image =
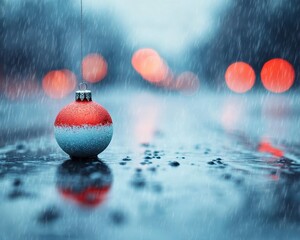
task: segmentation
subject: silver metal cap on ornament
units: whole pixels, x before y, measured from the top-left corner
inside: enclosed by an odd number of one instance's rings
[[[75,100],[78,101],[92,101],[92,94],[90,90],[87,90],[87,84],[85,83],[80,83],[79,86],[79,91],[78,89],[75,93]]]

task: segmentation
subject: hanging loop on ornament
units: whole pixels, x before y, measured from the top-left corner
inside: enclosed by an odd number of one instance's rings
[[[78,101],[92,101],[92,94],[90,90],[87,90],[87,84],[83,82],[82,81],[79,85],[79,90],[76,91],[75,96],[75,100]]]
[[[79,90],[83,91],[87,90],[87,84],[83,82],[82,82],[80,83],[79,84]]]

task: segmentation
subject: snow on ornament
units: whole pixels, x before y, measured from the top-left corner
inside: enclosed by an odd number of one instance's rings
[[[75,97],[75,101],[64,107],[57,115],[54,125],[54,129],[55,137],[59,146],[68,154],[73,158],[90,158],[95,157],[105,149],[109,144],[112,138],[113,131],[112,120],[107,110],[97,103],[92,101],[92,96],[91,91],[86,89],[86,83],[80,83],[80,90],[76,91]]]

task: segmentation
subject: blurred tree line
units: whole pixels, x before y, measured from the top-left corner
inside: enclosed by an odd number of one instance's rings
[[[197,41],[190,51],[190,57],[191,70],[195,72],[211,86],[221,88],[224,84],[224,74],[227,68],[232,62],[241,61],[248,62],[254,69],[258,79],[263,64],[271,58],[283,58],[289,61],[294,67],[296,71],[296,81],[300,75],[300,18],[300,1],[296,0],[232,0],[231,6],[224,15],[220,15],[216,32],[205,43]],[[49,70],[68,68],[79,76],[80,64],[80,15],[79,0],[0,0],[0,74],[10,75],[35,73],[40,80]],[[106,11],[97,12],[88,10],[84,7],[83,16],[83,55],[97,52],[104,56],[108,64],[108,75],[100,84],[120,83],[131,84],[130,80],[134,74],[130,64],[132,52],[128,45],[122,26],[113,15]],[[256,81],[256,86],[261,86],[260,81]],[[145,81],[136,81],[143,85]]]
[[[283,58],[287,60],[294,66],[296,73],[295,84],[300,84],[296,82],[300,75],[300,0],[233,0],[232,4],[228,11],[222,16],[220,16],[219,23],[216,33],[204,44],[196,43],[191,49],[190,53],[193,70],[206,79],[208,85],[221,89],[225,86],[224,75],[227,67],[232,63],[238,61],[243,61],[248,63],[254,68],[257,78],[256,87],[260,87],[260,72],[262,67],[265,62],[273,58]]]
[[[7,76],[18,74],[30,74],[35,73],[40,80],[49,70],[68,68],[78,76],[80,76],[80,16],[79,0],[76,7],[76,1],[70,0],[0,0],[1,12],[0,21],[1,25],[0,36],[1,41],[0,52],[1,63],[3,72]],[[124,38],[122,27],[110,13],[103,11],[97,13],[83,8],[83,56],[89,53],[100,53],[106,60],[108,64],[108,74],[105,80],[102,84],[110,84],[118,81],[118,74],[121,70],[125,75],[130,73],[131,69],[130,64],[130,59],[131,55]],[[123,82],[129,79],[124,77]]]

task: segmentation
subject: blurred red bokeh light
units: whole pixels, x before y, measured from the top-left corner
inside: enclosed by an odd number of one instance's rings
[[[74,74],[70,71],[65,69],[66,70],[57,70],[48,72],[44,77],[42,82],[42,86],[45,93],[52,98],[58,99],[64,97],[74,90],[76,86],[76,78]]]
[[[248,64],[244,62],[235,62],[228,67],[225,74],[225,78],[227,86],[233,91],[239,93],[244,93],[250,90],[253,86],[255,82],[255,77],[256,79],[255,73],[252,67]]]
[[[153,83],[159,83],[163,81],[168,76],[169,70],[168,66],[155,50],[146,48],[144,49],[140,49],[134,53],[133,57],[131,62],[134,69],[146,80]]]
[[[101,81],[107,74],[108,68],[108,66],[106,60],[99,54],[88,54],[82,61],[82,75],[83,79],[89,82],[94,83]]]
[[[286,91],[290,89],[294,82],[295,76],[295,72],[293,66],[287,61],[283,59],[277,58],[275,59],[269,60],[269,61],[265,63],[261,71],[261,79],[263,84],[266,89],[272,92],[279,93],[285,92]]]

